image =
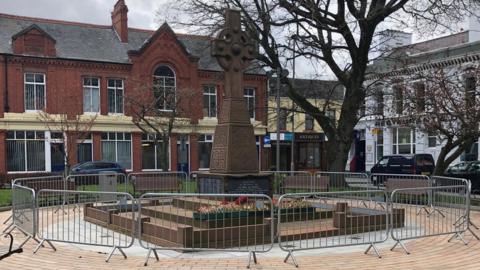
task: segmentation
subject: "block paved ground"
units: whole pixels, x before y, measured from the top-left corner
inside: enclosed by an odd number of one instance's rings
[[[361,252],[323,252],[319,255],[296,253],[296,258],[300,265],[299,269],[433,269],[480,269],[480,242],[468,233],[464,236],[470,243],[466,245],[459,241],[447,242],[449,236],[427,238],[411,241],[406,244],[412,255],[406,255],[400,248],[392,252],[385,248],[380,249],[383,258],[379,259],[373,255],[365,255]],[[245,269],[247,256],[236,256],[221,258],[162,258],[160,262],[156,262],[152,259],[147,267],[143,267],[144,256],[130,255],[126,260],[119,255],[115,255],[108,264],[104,262],[106,254],[97,252],[80,249],[76,246],[57,246],[58,251],[54,252],[47,248],[41,249],[35,256],[32,252],[35,246],[35,242],[31,241],[25,245],[24,253],[14,255],[0,262],[0,269],[33,269],[37,270],[46,269],[77,269],[81,270],[106,269],[191,269]],[[296,269],[293,265],[283,263],[283,257],[260,255],[259,264],[253,265],[251,269]],[[480,212],[472,212],[472,221],[480,225]],[[0,222],[6,219],[11,212],[1,212],[0,217]],[[19,240],[23,240],[23,234],[15,233]],[[0,228],[5,228],[2,224]]]

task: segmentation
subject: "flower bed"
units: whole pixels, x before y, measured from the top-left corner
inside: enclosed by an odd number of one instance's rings
[[[259,217],[270,217],[270,208],[264,204],[260,205],[250,202],[247,197],[239,197],[236,201],[230,202],[223,201],[220,205],[199,207],[196,212],[193,213],[193,218],[199,220],[213,220],[231,218],[241,218],[254,216]],[[282,214],[291,213],[314,213],[315,209],[310,202],[303,200],[290,200],[282,202],[280,213]],[[277,214],[278,205],[274,201],[274,213]]]

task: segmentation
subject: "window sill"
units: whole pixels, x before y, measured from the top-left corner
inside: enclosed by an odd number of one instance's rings
[[[33,113],[31,114],[35,113],[39,113],[43,111],[44,110],[25,110],[25,113]]]
[[[100,115],[100,112],[83,112],[83,115],[87,115],[92,116]]]
[[[9,174],[29,174],[46,173],[52,173],[54,172],[46,171],[10,171],[6,173]]]
[[[124,113],[108,113],[108,116],[124,116]]]
[[[140,171],[145,172],[170,172],[168,171],[164,171],[161,169],[143,169]]]

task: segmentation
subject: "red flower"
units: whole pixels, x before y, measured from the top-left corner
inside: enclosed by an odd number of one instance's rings
[[[242,204],[246,203],[248,201],[248,197],[244,196],[242,196],[238,197],[235,201],[235,204],[239,205]]]

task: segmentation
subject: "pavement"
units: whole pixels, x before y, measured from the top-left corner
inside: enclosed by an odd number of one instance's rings
[[[173,251],[159,251],[160,262],[156,262],[152,255],[148,267],[143,266],[147,252],[136,242],[133,247],[125,250],[128,258],[124,259],[117,250],[109,263],[105,262],[106,255],[111,249],[88,246],[60,243],[53,243],[57,249],[56,253],[48,247],[42,248],[34,255],[33,251],[37,244],[33,241],[29,241],[24,247],[24,252],[10,257],[0,261],[0,269],[33,269],[37,270],[50,269],[77,269],[81,270],[106,269],[245,269],[248,261],[248,253],[232,252],[213,252],[181,253]],[[381,260],[372,252],[367,255],[363,253],[367,246],[360,246],[320,249],[296,252],[295,257],[299,265],[299,269],[439,269],[480,269],[480,262],[477,257],[480,252],[480,242],[467,232],[464,238],[469,242],[466,246],[460,241],[456,240],[448,242],[449,236],[443,236],[424,238],[409,241],[405,243],[411,254],[407,256],[401,248],[390,251],[393,241],[389,240],[377,246],[382,256]],[[286,255],[276,244],[271,252],[257,255],[259,264],[252,264],[252,269],[296,269],[290,262],[284,264],[283,260]],[[476,224],[480,224],[480,212],[472,212],[472,221]],[[0,213],[0,222],[4,221],[10,215],[9,211]],[[15,232],[16,241],[21,242],[25,237],[20,232]],[[1,231],[6,225],[0,225]],[[475,232],[480,235],[480,231]]]

